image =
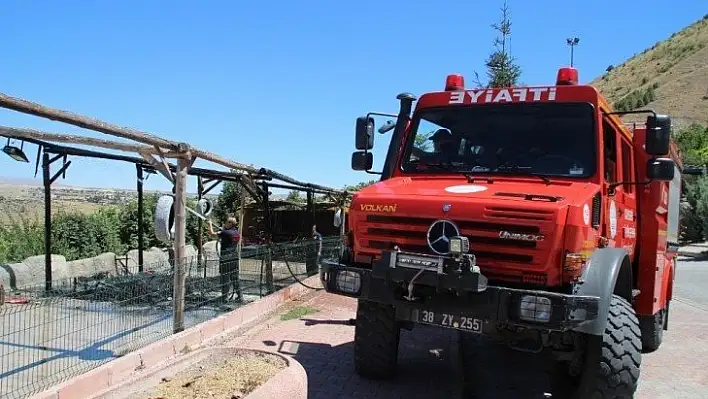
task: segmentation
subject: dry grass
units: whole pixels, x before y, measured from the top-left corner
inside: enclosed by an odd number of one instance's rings
[[[13,223],[23,219],[42,221],[44,216],[44,205],[43,201],[33,200],[17,201],[5,200],[0,202],[0,225]],[[52,215],[63,212],[91,214],[96,212],[101,208],[107,206],[92,203],[57,200],[52,201]]]
[[[695,122],[708,125],[708,16],[707,16],[661,42],[624,62],[590,83],[597,88],[613,103],[621,100],[635,90],[645,90],[651,86],[656,87],[655,100],[640,108],[653,108],[656,112],[670,114],[677,125],[683,125]],[[626,121],[642,120],[645,116],[624,117]]]
[[[224,358],[219,355],[218,359],[211,358],[201,361],[188,369],[177,374],[172,378],[163,380],[147,398],[156,399],[198,399],[202,398],[217,399],[238,399],[246,396],[287,366],[284,360],[276,356],[272,355],[254,352],[245,352]]]

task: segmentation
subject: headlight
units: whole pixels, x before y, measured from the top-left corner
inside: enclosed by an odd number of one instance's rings
[[[450,238],[449,249],[451,254],[456,255],[460,255],[469,252],[470,247],[469,246],[469,238],[462,236],[455,236]]]
[[[336,277],[336,288],[340,291],[346,293],[353,294],[357,294],[361,287],[361,277],[359,273],[351,271],[338,271]]]
[[[550,319],[552,311],[552,304],[550,298],[539,296],[525,295],[521,297],[519,313],[520,318],[527,321],[542,322],[548,322]]]

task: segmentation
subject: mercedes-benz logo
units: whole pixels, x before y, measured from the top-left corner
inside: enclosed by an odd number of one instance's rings
[[[460,231],[456,224],[448,220],[437,220],[430,225],[427,234],[427,243],[433,252],[440,255],[446,255],[450,253],[449,244],[449,237],[460,236]]]

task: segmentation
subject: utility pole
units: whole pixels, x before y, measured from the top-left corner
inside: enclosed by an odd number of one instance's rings
[[[567,45],[569,45],[571,49],[570,54],[570,66],[573,67],[574,59],[574,47],[579,44],[579,39],[578,37],[574,37],[572,38],[567,38]]]

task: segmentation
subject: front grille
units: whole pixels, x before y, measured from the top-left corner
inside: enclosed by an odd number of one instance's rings
[[[499,232],[504,231],[527,234],[544,234],[540,226],[553,220],[553,212],[497,206],[487,206],[484,210],[485,220],[453,220],[464,236],[468,237],[470,244],[480,266],[490,265],[501,262],[517,264],[530,264],[535,262],[542,251],[540,242],[499,238]],[[360,243],[366,248],[377,251],[398,248],[404,251],[423,253],[432,253],[426,242],[428,227],[438,219],[422,217],[405,217],[385,215],[368,215],[361,229],[365,234],[361,236]]]

